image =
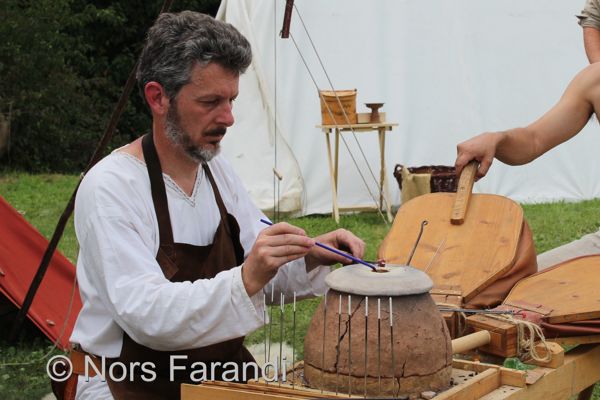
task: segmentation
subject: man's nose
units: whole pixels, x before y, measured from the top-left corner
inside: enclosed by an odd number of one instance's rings
[[[220,108],[218,116],[216,122],[225,126],[228,127],[232,126],[234,122],[234,117],[232,112],[233,104],[234,103],[224,103]]]

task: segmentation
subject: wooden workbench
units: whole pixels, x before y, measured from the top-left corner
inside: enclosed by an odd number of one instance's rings
[[[460,360],[453,360],[453,387],[446,391],[435,395],[434,400],[567,400],[580,393],[585,392],[579,399],[590,399],[591,390],[586,390],[600,380],[600,344],[579,346],[564,354],[564,363],[556,368],[546,368],[540,367],[527,371],[515,370],[494,365]],[[201,385],[182,385],[181,400],[259,400],[276,399],[283,400],[319,398],[349,398],[348,394],[323,393],[313,389],[292,389],[290,385],[238,384],[212,382]],[[354,398],[364,398],[359,392]]]

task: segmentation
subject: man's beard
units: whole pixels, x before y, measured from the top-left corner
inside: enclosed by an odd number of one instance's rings
[[[167,114],[165,128],[167,136],[175,146],[180,146],[187,156],[193,160],[200,163],[206,163],[220,153],[220,146],[217,142],[214,149],[206,148],[193,143],[189,134],[181,128],[179,115],[174,101]],[[206,136],[224,136],[226,132],[226,127],[219,127],[203,133]]]

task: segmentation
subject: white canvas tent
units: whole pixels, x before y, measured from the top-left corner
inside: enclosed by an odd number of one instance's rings
[[[480,132],[524,125],[538,117],[556,102],[573,76],[588,64],[583,49],[581,29],[574,18],[583,6],[584,0],[373,0],[297,0],[291,24],[292,39],[279,39],[285,0],[223,0],[218,17],[233,24],[249,38],[254,52],[254,63],[241,80],[241,93],[234,110],[237,121],[224,140],[224,152],[242,178],[255,201],[264,210],[274,205],[274,165],[283,176],[279,190],[281,211],[296,211],[302,214],[331,212],[331,193],[324,134],[314,126],[321,122],[317,88],[331,89],[328,80],[311,45],[312,41],[335,89],[358,88],[357,111],[367,112],[364,102],[383,102],[388,121],[399,122],[399,127],[387,134],[386,159],[393,204],[399,204],[399,191],[391,173],[396,162],[411,166],[454,163],[456,144]],[[600,146],[600,130],[594,118],[580,135],[527,166],[511,167],[495,162],[487,177],[476,184],[475,191],[501,194],[521,202],[532,202],[585,199],[600,196],[600,162],[596,154]],[[346,149],[342,146],[340,165],[340,203],[351,205],[373,202]],[[379,158],[376,134],[358,134],[358,141],[377,177]],[[373,193],[377,192],[375,180],[371,177],[352,137],[347,133],[346,140]]]

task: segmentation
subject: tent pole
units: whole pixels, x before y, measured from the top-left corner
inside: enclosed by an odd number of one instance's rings
[[[77,191],[83,177],[102,157],[107,146],[113,136],[123,111],[126,105],[135,83],[135,77],[139,61],[138,59],[132,69],[124,86],[123,91],[113,111],[111,118],[97,147],[88,164],[81,175],[79,181],[68,202],[66,207],[57,224],[52,237],[44,254],[21,307],[14,321],[9,338],[10,341],[15,341],[22,327],[26,315],[27,315],[36,293],[43,279],[53,255],[62,236],[65,227],[73,211]],[[159,14],[169,11],[174,0],[165,0]]]

